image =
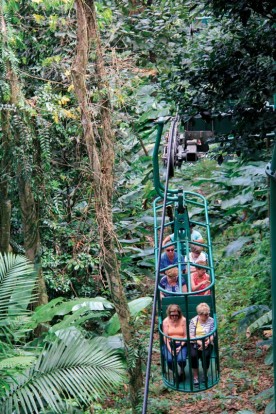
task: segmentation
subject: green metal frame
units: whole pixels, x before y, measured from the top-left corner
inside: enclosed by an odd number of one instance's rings
[[[272,309],[272,321],[273,343],[273,354],[274,376],[274,390],[275,410],[276,412],[276,212],[276,149],[276,144],[274,147],[271,163],[267,166],[266,172],[270,179],[270,229],[271,251],[271,263],[272,267],[271,269]],[[274,95],[275,100],[276,95]]]
[[[162,331],[162,305],[159,292],[164,291],[160,286],[156,286],[157,292],[158,316],[158,324],[160,339],[160,347],[162,367],[162,374],[164,383],[169,387],[176,390],[184,392],[196,392],[205,390],[214,386],[219,380],[219,364],[218,347],[217,320],[215,302],[215,278],[212,254],[212,250],[209,219],[208,214],[208,207],[206,199],[200,194],[179,189],[169,189],[166,182],[166,191],[164,185],[160,182],[159,165],[159,149],[164,126],[167,120],[163,119],[159,119],[157,123],[157,136],[153,153],[153,163],[154,185],[158,196],[153,204],[154,212],[154,229],[156,274],[158,279],[160,277],[158,268],[162,246],[159,246],[160,240],[160,234],[162,235],[164,230],[159,223],[158,214],[162,213],[162,221],[164,224],[164,208],[170,205],[174,208],[174,218],[173,222],[165,222],[164,227],[174,226],[174,242],[168,244],[174,244],[178,255],[178,264],[179,286],[182,286],[182,276],[181,255],[187,255],[188,259],[187,266],[187,283],[188,293],[181,292],[172,294],[174,300],[184,306],[184,314],[187,315],[187,350],[188,354],[187,361],[188,379],[179,383],[177,374],[177,364],[174,357],[174,373],[172,379],[165,374],[165,362],[162,352],[162,347],[164,343],[164,334]],[[189,332],[189,323],[191,316],[191,308],[194,317],[196,313],[196,303],[204,302],[204,298],[211,302],[211,309],[215,324],[213,332],[203,337],[197,338],[200,340],[214,334],[214,351],[212,355],[213,362],[210,368],[214,374],[208,383],[205,371],[206,383],[202,383],[199,388],[194,387],[192,376],[190,339]],[[190,278],[191,273],[190,269],[194,264],[189,261],[189,253],[191,243],[200,245],[205,247],[209,258],[208,265],[200,267],[206,268],[210,276],[210,285],[201,291],[192,292]],[[206,235],[206,244],[202,244],[195,242],[191,242],[190,225],[194,224],[205,231]],[[190,220],[188,213],[189,207],[201,207],[203,212],[204,219],[201,221]],[[171,145],[173,136],[177,122],[176,117],[172,123],[169,133],[169,140],[168,145]],[[211,296],[200,296],[197,294],[210,289]],[[173,347],[178,338],[170,338]],[[168,155],[172,149],[168,147]],[[144,405],[144,413],[146,408],[146,402]],[[168,175],[169,166],[167,166],[167,173]],[[203,360],[206,356],[203,352]]]
[[[158,160],[159,153],[159,149],[162,135],[164,126],[165,124],[168,120],[162,118],[157,121],[158,128],[157,131],[157,135],[153,152],[153,178],[155,189],[158,195],[162,198],[164,198],[164,185],[160,182],[159,165],[159,158]],[[175,196],[178,192],[178,190],[168,189],[168,195],[167,200],[176,200]]]
[[[201,291],[210,290],[211,294],[208,300],[211,301],[211,308],[215,326],[213,332],[208,335],[214,334],[215,341],[215,350],[213,358],[214,362],[211,368],[215,373],[211,381],[201,384],[199,388],[194,387],[193,382],[190,353],[190,346],[189,323],[191,316],[191,306],[194,316],[196,313],[196,304],[206,300],[207,302],[207,296],[199,296],[200,291],[192,292],[190,279],[191,271],[190,273],[191,264],[189,258],[187,264],[187,281],[188,293],[181,292],[172,294],[172,300],[183,305],[181,305],[187,318],[187,343],[189,380],[179,382],[177,374],[177,364],[174,359],[174,370],[172,378],[168,377],[165,373],[166,368],[166,363],[162,354],[162,347],[164,343],[164,334],[162,331],[162,303],[160,297],[160,292],[165,290],[159,286],[157,299],[158,305],[158,325],[160,340],[160,347],[162,366],[162,374],[164,383],[169,387],[176,390],[184,392],[196,392],[205,390],[212,387],[218,383],[219,377],[218,341],[217,328],[217,320],[215,302],[215,279],[209,219],[208,212],[208,207],[206,199],[200,194],[181,190],[173,190],[168,188],[166,200],[164,200],[165,188],[160,180],[158,154],[163,131],[166,120],[160,119],[157,123],[158,127],[157,132],[157,136],[153,153],[154,186],[159,196],[155,200],[153,204],[154,212],[154,235],[155,247],[154,251],[156,268],[158,265],[158,257],[160,257],[159,235],[163,230],[159,224],[158,219],[158,212],[164,212],[164,204],[173,206],[175,214],[173,223],[174,227],[174,242],[168,244],[174,244],[178,255],[178,264],[179,286],[182,286],[182,276],[181,255],[189,255],[191,240],[190,225],[195,224],[200,228],[204,228],[206,235],[206,243],[203,245],[208,253],[208,266],[201,266],[206,268],[210,275],[211,285]],[[200,222],[198,221],[189,220],[188,207],[201,207],[204,212],[204,220]],[[173,124],[170,130],[169,143],[174,133]],[[170,338],[173,347],[177,339]],[[165,227],[171,226],[173,222],[166,222]],[[168,303],[168,298],[164,298],[163,301]],[[156,274],[159,274],[159,269],[156,269]],[[199,244],[194,241],[193,244]],[[202,339],[205,337],[201,337],[197,339]]]
[[[166,205],[173,204],[176,206],[175,211],[175,218],[174,222],[166,223],[166,227],[174,224],[174,243],[169,243],[175,245],[179,257],[189,251],[190,237],[190,232],[187,201],[192,205],[197,206],[202,206],[201,204],[192,200],[187,200],[187,197],[195,195],[202,198],[205,214],[205,223],[192,221],[194,224],[205,227],[207,242],[204,246],[208,251],[209,260],[208,267],[212,282],[210,288],[212,292],[213,300],[213,306],[212,310],[215,323],[214,332],[217,332],[217,321],[215,305],[215,280],[208,211],[206,200],[201,195],[189,192],[184,192],[167,188],[166,192],[164,186],[160,181],[158,156],[160,144],[164,126],[167,120],[159,119],[157,123],[158,127],[157,136],[153,153],[153,164],[154,184],[158,197],[154,203],[155,264],[157,265],[160,258],[160,253],[158,245],[158,234],[159,230],[163,235],[163,230],[158,226],[157,213],[158,209],[164,208],[159,204],[163,199]],[[276,297],[276,212],[276,145],[275,145],[272,158],[272,162],[267,167],[267,174],[270,178],[270,222],[271,244],[272,268],[272,314],[273,344],[274,350],[276,350],[276,319],[275,315]],[[204,123],[204,121],[191,118],[186,120],[189,124],[189,129],[196,130],[202,129],[203,130],[210,129],[220,133],[229,133],[231,129],[231,118],[221,121],[212,118],[211,124]],[[192,392],[203,391],[203,389],[194,389],[191,378],[189,389],[181,389],[176,377],[173,378],[173,382],[168,381],[164,376],[164,360],[162,360],[162,366],[163,380],[167,386],[176,390]],[[160,294],[161,289],[159,289],[157,300],[159,313],[158,320],[159,320],[160,350],[162,356],[162,346],[164,335],[162,331],[161,305]],[[183,299],[186,307],[186,313],[188,316],[188,299],[192,296],[190,283],[188,278],[188,293],[174,293],[175,300]],[[216,379],[212,384],[208,384],[204,389],[209,388],[214,385],[219,381],[219,360],[217,355],[217,369],[218,375]],[[276,353],[275,351],[273,357],[274,367],[274,384],[276,384]],[[181,264],[179,260],[178,265],[179,281],[181,287]],[[189,371],[191,374],[190,348],[188,345],[188,351]],[[274,386],[274,390],[275,410],[276,408],[276,386]],[[218,353],[218,338],[215,334],[216,348]],[[188,277],[190,274],[190,262],[188,262]],[[274,110],[276,101],[276,93],[274,96]],[[188,337],[187,339],[189,344],[189,331],[187,330]],[[146,407],[145,403],[143,413],[144,414]],[[160,269],[156,269],[157,275]],[[174,368],[176,373],[176,365]]]
[[[185,368],[186,377],[186,381],[179,381],[177,375],[177,363],[175,359],[173,361],[173,372],[171,378],[165,375],[166,370],[166,366],[165,357],[161,358],[162,374],[162,378],[165,385],[170,388],[176,391],[182,392],[195,393],[204,391],[211,388],[217,384],[218,384],[220,378],[219,375],[219,359],[217,354],[216,356],[216,349],[218,349],[217,338],[217,322],[215,318],[215,328],[207,336],[215,335],[215,339],[216,343],[212,352],[211,357],[211,361],[209,369],[212,373],[212,380],[208,380],[204,383],[202,382],[198,387],[194,386],[193,381],[191,362],[190,353],[190,348],[188,344],[188,352],[187,356],[188,364]],[[160,317],[158,318],[159,324],[160,350],[160,354],[162,355],[162,344],[164,341],[164,337],[171,339],[171,345],[172,349],[175,349],[175,342],[183,340],[183,338],[174,338],[173,340],[162,332],[162,321]],[[203,337],[197,337],[197,340],[204,339],[207,337],[205,336]]]
[[[181,254],[185,254],[189,252],[189,247],[191,243],[201,245],[201,243],[191,242],[190,235],[190,223],[195,224],[200,228],[204,229],[206,233],[206,243],[203,245],[208,253],[209,260],[207,266],[200,266],[207,269],[210,276],[211,283],[208,287],[202,290],[211,290],[211,296],[198,296],[201,291],[191,292],[190,273],[190,268],[193,264],[188,260],[187,265],[187,271],[188,275],[187,279],[188,291],[187,293],[180,292],[171,294],[171,303],[181,304],[181,307],[187,317],[187,350],[188,352],[186,372],[188,371],[187,380],[183,382],[179,382],[176,375],[177,369],[176,361],[174,361],[174,369],[171,377],[166,374],[166,364],[162,352],[162,347],[164,343],[164,334],[162,331],[162,320],[164,317],[162,310],[162,302],[160,298],[160,292],[166,292],[159,286],[158,301],[158,324],[160,340],[160,348],[162,367],[162,373],[163,381],[168,387],[181,392],[197,392],[206,390],[217,384],[219,380],[219,361],[218,350],[217,319],[215,301],[215,278],[213,261],[209,219],[208,214],[208,207],[206,199],[200,194],[192,192],[179,192],[178,197],[174,197],[174,201],[168,201],[166,205],[174,205],[176,210],[178,210],[180,201],[180,209],[175,216],[174,231],[175,237],[174,241],[167,244],[174,244],[178,255],[178,264],[179,283],[180,287],[182,283],[181,259]],[[191,316],[191,308],[194,316],[196,315],[196,304],[206,301],[210,302],[215,325],[213,332],[207,335],[215,334],[215,339],[214,350],[211,359],[212,362],[210,368],[212,372],[211,380],[205,383],[201,383],[199,387],[194,387],[192,379],[192,372],[190,354],[190,340],[188,327]],[[158,234],[161,229],[158,218],[158,212],[161,213],[163,206],[163,198],[159,197],[153,202],[154,214],[155,263],[157,264],[159,249],[158,243],[159,239]],[[188,208],[192,206],[201,207],[204,212],[204,221],[195,221],[189,220],[188,213]],[[170,338],[173,347],[174,342],[182,338]],[[165,226],[169,227],[172,222],[167,222]],[[164,302],[168,302],[167,296]],[[199,340],[204,337],[198,337]]]

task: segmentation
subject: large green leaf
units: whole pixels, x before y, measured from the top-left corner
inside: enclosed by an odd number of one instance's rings
[[[98,339],[95,339],[90,341],[81,336],[76,340],[68,336],[67,340],[57,340],[53,343],[45,347],[37,361],[33,366],[25,371],[22,375],[18,375],[14,378],[9,378],[10,387],[9,392],[2,390],[1,407],[1,413],[4,414],[15,412],[21,412],[25,414],[38,413],[41,408],[50,407],[54,412],[61,413],[66,407],[66,399],[73,398],[79,403],[88,404],[92,398],[100,398],[104,397],[107,390],[111,390],[124,379],[124,372],[121,361],[114,351],[102,346]]]
[[[259,318],[251,324],[248,327],[248,331],[251,334],[256,330],[261,328],[272,321],[272,310],[270,310],[270,311],[266,313]]]
[[[275,412],[275,399],[273,398],[266,407],[265,410],[265,414],[274,414]]]
[[[132,301],[128,303],[129,308],[131,316],[135,316],[136,315],[143,310],[148,306],[149,306],[152,301],[152,298],[148,297],[142,297],[144,298],[139,298]],[[120,328],[120,324],[119,319],[117,313],[112,316],[112,317],[107,324],[105,330],[106,334],[110,335],[114,335],[118,332]]]
[[[240,251],[244,244],[245,244],[252,240],[252,238],[251,237],[247,237],[243,236],[245,237],[240,237],[232,242],[225,248],[226,256],[228,256],[233,255],[239,251]]]
[[[42,305],[35,309],[31,319],[35,326],[40,323],[44,323],[49,322],[56,316],[62,316],[66,315],[71,312],[74,312],[82,308],[84,313],[86,309],[87,310],[96,311],[101,311],[107,309],[113,309],[113,304],[106,299],[101,297],[97,297],[95,298],[80,298],[69,301],[67,301],[63,298],[56,298],[44,305]],[[81,314],[81,312],[78,313]]]
[[[274,386],[271,387],[266,389],[261,392],[254,397],[254,399],[258,399],[260,398],[264,399],[271,398],[274,394]]]
[[[229,209],[231,207],[238,205],[243,205],[252,201],[253,197],[252,193],[250,192],[251,193],[243,194],[239,195],[233,198],[226,200],[224,200],[221,204],[221,208],[225,210]]]
[[[229,180],[227,183],[230,186],[235,186],[250,187],[252,185],[252,181],[251,177],[245,176],[241,176],[243,177],[237,177]]]
[[[253,411],[249,410],[240,410],[235,414],[255,414]]]
[[[266,355],[265,360],[265,364],[268,365],[272,365],[273,363],[273,349]]]
[[[58,330],[62,329],[66,329],[72,326],[77,325],[81,325],[88,320],[105,316],[109,316],[105,313],[101,312],[100,315],[90,311],[90,309],[88,308],[81,307],[72,314],[68,315],[66,315],[62,321],[52,326],[49,330],[50,333],[56,332]]]
[[[72,308],[72,311],[75,311],[83,307],[85,307],[89,309],[90,310],[97,311],[101,311],[106,309],[110,309],[114,308],[113,304],[105,298],[100,297],[97,297],[93,298],[80,298],[76,300],[74,300],[75,304]]]
[[[36,299],[37,296],[34,290],[36,282],[36,273],[33,264],[25,257],[21,255],[14,255],[13,253],[9,253],[2,255],[0,252],[0,319],[3,319],[8,316],[13,317],[19,316],[28,313],[27,309],[29,304]]]
[[[35,356],[31,356],[24,355],[20,356],[15,356],[8,358],[7,358],[0,360],[0,370],[2,370],[6,368],[15,368],[19,366],[21,367],[25,367],[31,365],[31,363],[33,363],[36,358]]]

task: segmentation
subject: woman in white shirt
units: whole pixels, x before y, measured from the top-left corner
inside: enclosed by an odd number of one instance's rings
[[[204,262],[205,262],[205,266],[208,262],[207,254],[203,251],[203,247],[201,246],[196,245],[192,244],[191,246],[191,250],[189,254],[189,261],[193,263]],[[190,272],[192,273],[196,271],[197,270],[195,266],[190,266]],[[187,263],[187,258],[185,255],[185,263]]]
[[[191,362],[193,373],[194,386],[199,386],[199,369],[199,359],[201,359],[204,373],[204,376],[201,380],[203,383],[207,377],[207,371],[210,365],[210,360],[212,351],[212,347],[214,338],[213,335],[210,335],[205,338],[197,340],[191,343]],[[207,303],[200,303],[196,308],[197,314],[198,315],[191,319],[189,327],[190,338],[202,337],[208,335],[214,328],[214,319],[210,315],[210,308]]]

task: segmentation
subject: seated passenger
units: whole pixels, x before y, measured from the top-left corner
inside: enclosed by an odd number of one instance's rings
[[[204,243],[203,237],[202,236],[200,232],[194,229],[194,225],[192,224],[190,224],[191,240],[191,241],[195,241],[199,243]],[[170,242],[174,242],[174,234],[172,234],[167,236],[166,236],[163,241],[163,246]]]
[[[203,251],[203,247],[201,246],[196,245],[192,244],[191,246],[191,250],[189,254],[189,261],[194,263],[203,262],[207,263],[208,262],[207,258],[207,254],[204,252]],[[196,267],[194,266],[190,266],[190,271],[191,273],[195,271],[196,271]],[[187,262],[187,258],[185,256],[185,262]]]
[[[206,269],[205,268],[197,267],[196,265],[196,271],[191,274],[191,285],[192,291],[198,291],[204,289],[210,285],[210,276],[206,273]],[[206,291],[198,293],[198,295],[210,295],[210,290],[206,290]],[[197,264],[200,265],[206,266],[206,262],[204,261],[198,261]]]
[[[165,271],[165,276],[162,277],[158,285],[167,291],[172,292],[180,292],[179,282],[178,273],[178,269],[179,268],[175,267],[169,269]],[[187,288],[185,279],[183,274],[183,276],[181,282],[182,288],[182,292],[187,292]],[[169,294],[161,291],[160,294],[161,299],[166,296],[170,296]]]
[[[163,321],[162,328],[164,334],[172,338],[186,338],[187,335],[186,330],[186,318],[182,314],[181,310],[179,306],[175,304],[170,304],[168,307],[166,312],[167,316]],[[178,366],[178,370],[179,380],[183,380],[184,374],[184,369],[186,364],[187,350],[187,345],[185,341],[174,341],[169,338],[164,337],[164,343],[162,350],[164,356],[168,364],[168,368],[172,370],[173,364],[173,358],[177,358],[176,359]]]
[[[176,252],[175,254],[175,249],[173,245],[172,245],[165,248],[165,252],[161,255],[160,265],[160,269],[161,273],[163,273],[162,269],[172,265],[178,264],[178,256]],[[184,264],[184,259],[182,255],[180,258],[181,263],[181,268],[183,272],[185,271],[186,267]]]
[[[214,336],[213,335],[197,341],[191,344],[191,363],[193,371],[193,381],[195,386],[199,386],[199,359],[201,359],[202,363],[203,371],[203,376],[200,380],[201,382],[205,382],[207,379],[207,372],[210,365],[210,361]],[[191,319],[189,327],[190,338],[201,337],[207,335],[214,329],[214,319],[208,315],[210,315],[210,307],[205,303],[200,303],[196,308],[197,314],[198,315]]]

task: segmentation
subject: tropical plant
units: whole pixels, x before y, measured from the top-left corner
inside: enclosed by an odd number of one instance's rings
[[[263,305],[253,305],[248,307],[247,307],[233,313],[232,316],[234,317],[238,315],[246,315],[241,319],[239,321],[239,329],[242,333],[246,331],[247,336],[250,336],[255,330],[263,328],[265,324],[266,326],[271,320],[272,316],[272,312],[267,306]]]
[[[7,318],[15,318],[29,313],[28,306],[36,297],[36,293],[34,289],[36,281],[36,273],[33,264],[25,257],[21,255],[16,255],[12,253],[2,255],[0,252],[0,322]]]
[[[79,300],[67,304],[60,300],[53,300],[54,304],[50,303],[39,308],[34,314],[27,308],[36,296],[33,292],[36,280],[36,276],[33,265],[24,257],[10,253],[6,255],[0,255],[1,340],[0,344],[1,402],[1,413],[13,412],[38,413],[41,408],[49,407],[57,413],[66,409],[66,399],[73,398],[80,404],[87,404],[93,399],[101,398],[106,389],[112,388],[123,380],[124,373],[123,366],[119,356],[108,346],[108,342],[100,338],[89,340],[77,329],[72,326],[72,320],[79,319],[77,327],[89,317],[83,316],[86,310],[109,308],[113,305],[101,298],[89,301]],[[39,324],[51,321],[55,315],[65,315],[71,311],[76,306],[74,317],[56,325],[47,337],[46,344],[42,347],[44,339],[38,338],[32,343],[28,345],[26,334],[32,332]],[[15,333],[19,329],[21,333]]]
[[[232,314],[235,316],[245,313],[245,316],[239,322],[239,326],[243,331],[246,327],[246,336],[249,337],[257,331],[262,331],[266,330],[272,337],[272,310],[268,310],[268,306],[257,305],[253,305],[236,312]],[[255,397],[257,399],[261,398],[270,399],[270,401],[267,405],[265,410],[265,414],[271,414],[275,412],[274,387],[266,389]],[[263,340],[257,342],[257,346],[260,347],[266,346],[265,347],[270,350],[266,356],[264,361],[266,365],[273,365],[273,355],[274,351],[273,346],[273,339],[269,337]]]
[[[40,409],[49,407],[56,413],[61,413],[66,407],[66,399],[75,399],[79,405],[88,405],[93,400],[104,396],[107,390],[111,390],[123,380],[124,371],[119,357],[115,355],[113,350],[102,348],[101,343],[96,339],[89,341],[81,335],[77,337],[66,331],[61,340],[57,339],[52,343],[46,345],[35,362],[20,375],[16,375],[8,379],[9,389],[1,392],[1,413],[22,412],[27,414],[38,413]]]

